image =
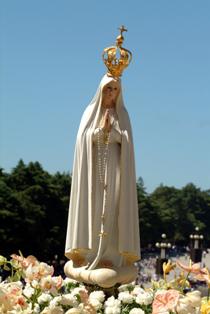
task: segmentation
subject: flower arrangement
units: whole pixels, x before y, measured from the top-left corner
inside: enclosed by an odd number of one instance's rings
[[[112,314],[172,314],[210,314],[210,304],[209,295],[202,299],[199,291],[192,291],[185,293],[186,288],[190,286],[189,280],[189,275],[193,275],[195,279],[206,282],[210,290],[210,276],[208,268],[200,268],[199,264],[182,265],[179,261],[175,264],[170,261],[162,266],[164,274],[163,279],[151,282],[151,288],[144,289],[134,283],[119,286],[108,290],[86,285],[67,278],[64,279],[60,276],[53,276],[54,268],[45,263],[40,262],[33,256],[24,257],[21,255],[12,254],[10,261],[0,255],[0,269],[9,272],[9,276],[4,281],[0,282],[0,313],[5,314],[15,314],[19,313],[24,314],[93,314],[99,313]],[[172,270],[175,271],[174,279],[170,281],[167,280],[167,276]],[[182,271],[177,275],[175,269],[177,266]]]

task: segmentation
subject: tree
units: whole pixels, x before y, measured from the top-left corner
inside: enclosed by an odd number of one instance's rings
[[[157,240],[158,238],[159,240],[162,233],[166,233],[168,238],[170,238],[173,242],[175,239],[175,231],[177,227],[179,218],[178,215],[178,209],[180,205],[180,203],[179,190],[173,187],[168,187],[161,184],[158,188],[155,189],[153,193],[151,193],[150,198],[151,203],[155,210],[159,218],[160,226],[159,230],[160,230]]]
[[[69,201],[71,182],[71,178],[70,174],[57,172],[53,175],[44,170],[39,162],[30,162],[27,166],[21,159],[15,168],[9,174],[0,168],[0,240],[1,254],[8,255],[19,250],[25,255],[32,254],[45,261],[53,259],[55,254],[59,257],[63,259],[64,252],[67,222]],[[148,194],[142,178],[139,178],[137,182],[137,192],[140,222],[141,247],[145,247],[158,241],[162,233],[166,233],[172,242],[176,242],[176,244],[188,244],[189,236],[194,230],[197,225],[202,231],[208,243],[210,243],[210,190],[202,191],[191,182],[181,189],[161,185],[154,190],[152,194]]]
[[[210,239],[209,235],[210,225],[210,196],[208,192],[202,191],[198,188],[192,183],[188,183],[185,187],[184,186],[181,192],[182,204],[182,212],[186,213],[185,221],[180,220],[180,226],[184,231],[184,233],[188,232],[188,235],[193,232],[195,227],[198,226],[204,233],[206,240],[209,241]],[[181,212],[180,215],[181,217]]]
[[[51,175],[42,169],[41,165],[37,162],[31,162],[26,166],[21,159],[18,164],[9,175],[1,171],[0,184],[0,210],[1,220],[0,233],[2,241],[1,248],[4,254],[8,255],[12,252],[20,249],[25,255],[29,254],[33,254],[38,257],[47,259],[52,258],[56,254],[61,257],[64,252],[66,227],[68,210],[70,183],[70,175],[57,173],[55,175]]]
[[[159,231],[160,222],[159,218],[155,209],[152,205],[149,197],[147,193],[145,188],[143,179],[140,177],[137,182],[137,192],[138,202],[139,212],[141,245],[143,247],[153,243],[155,237],[158,237]]]

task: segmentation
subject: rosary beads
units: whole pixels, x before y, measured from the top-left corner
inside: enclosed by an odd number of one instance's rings
[[[103,131],[100,127],[97,135],[97,139],[98,163],[99,179],[100,183],[104,184],[105,178],[105,172],[107,164],[108,154],[109,144],[110,136],[110,132],[108,131]]]

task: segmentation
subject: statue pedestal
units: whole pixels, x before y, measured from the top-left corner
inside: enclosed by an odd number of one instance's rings
[[[74,267],[72,259],[66,263],[64,267],[64,271],[67,277],[69,277],[77,281],[89,284],[97,285],[103,288],[108,288],[112,287],[118,283],[121,284],[126,284],[131,282],[135,280],[137,276],[137,268],[133,265],[125,266],[117,268],[116,267],[110,268],[100,268],[92,270],[88,270],[87,266],[79,267]]]

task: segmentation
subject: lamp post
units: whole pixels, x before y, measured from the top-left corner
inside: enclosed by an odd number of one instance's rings
[[[162,238],[161,242],[157,242],[156,245],[156,247],[160,249],[160,254],[158,258],[157,257],[156,266],[156,274],[161,275],[163,275],[163,263],[168,261],[166,254],[167,253],[167,249],[170,249],[171,247],[171,243],[167,242],[166,239],[166,234],[162,234],[161,237]]]
[[[196,226],[194,234],[192,234],[189,236],[190,240],[190,256],[191,260],[195,263],[201,262],[202,260],[202,259],[203,241],[204,237],[203,235],[199,233],[199,228],[197,227]]]

